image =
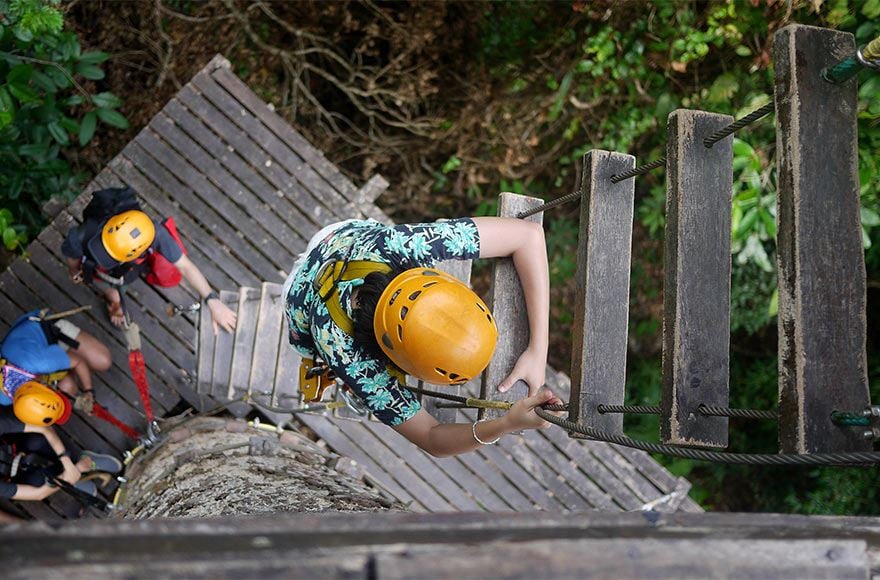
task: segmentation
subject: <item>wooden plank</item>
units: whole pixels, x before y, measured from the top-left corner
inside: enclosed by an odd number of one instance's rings
[[[599,414],[598,405],[622,405],[625,399],[626,359],[628,345],[630,268],[635,184],[633,178],[614,184],[610,177],[632,169],[636,165],[634,156],[593,149],[584,156],[580,220],[581,228],[578,239],[575,308],[572,337],[571,393],[569,419],[579,424],[615,434],[623,434],[623,414]]]
[[[434,578],[458,578],[471,576],[476,569],[496,578],[669,578],[701,580],[707,578],[759,578],[767,580],[787,580],[791,578],[841,578],[866,579],[871,576],[866,547],[863,541],[821,540],[777,541],[773,540],[653,539],[612,538],[608,539],[543,540],[539,539],[525,543],[495,542],[490,547],[470,545],[448,546],[409,546],[403,551],[384,551],[377,554],[373,569],[375,577],[385,579],[419,578],[429,569]]]
[[[313,234],[317,232],[320,225],[313,222],[307,212],[290,202],[286,195],[257,172],[253,166],[247,163],[235,152],[234,147],[226,144],[197,117],[186,108],[175,98],[162,111],[203,147],[248,188],[275,208],[279,215],[288,217],[290,224],[304,240],[310,239]],[[294,247],[296,251],[305,250],[305,243],[302,248]]]
[[[584,441],[584,445],[595,457],[599,458],[620,481],[633,491],[643,504],[659,497],[664,494],[646,478],[639,473],[624,457],[615,452],[611,444],[594,441]]]
[[[197,348],[196,385],[196,389],[199,394],[212,396],[214,351],[216,341],[213,329],[212,317],[203,304],[199,312],[199,324]]]
[[[281,284],[263,283],[260,290],[257,321],[254,342],[251,371],[248,381],[249,391],[258,401],[273,404],[275,375],[278,358],[279,343],[278,339],[282,324],[281,291]],[[275,424],[291,419],[289,415],[274,414],[264,409],[259,410],[272,419]],[[296,407],[294,400],[287,400],[282,406],[286,408]]]
[[[665,443],[703,447],[726,447],[728,442],[728,421],[726,417],[711,417],[700,415],[700,404],[724,407],[728,406],[730,269],[732,170],[732,139],[722,140],[709,149],[704,146],[703,139],[732,122],[732,116],[678,109],[670,115],[668,123],[666,225],[663,344],[663,387],[661,401],[661,435]]]
[[[246,187],[219,162],[205,151],[202,146],[181,130],[169,117],[159,114],[149,126],[167,143],[174,147],[192,165],[198,168],[210,182],[221,192],[233,200],[254,221],[259,222],[270,235],[269,244],[282,246],[288,253],[299,248],[305,248],[308,239],[290,227],[299,218],[300,225],[305,225],[299,213],[294,211],[289,211],[290,205],[283,199],[264,189],[253,191]],[[276,208],[280,201],[283,206]]]
[[[664,493],[670,493],[676,489],[680,479],[674,476],[644,451],[621,446],[613,446],[614,450],[626,457],[640,473],[650,480]],[[699,513],[705,511],[699,504],[688,496],[680,504],[680,510],[695,513]]]
[[[230,225],[214,208],[213,202],[207,203],[197,196],[174,175],[145,151],[138,143],[133,141],[129,143],[121,154],[141,172],[148,176],[182,207],[207,230],[220,240],[239,257],[241,264],[254,274],[254,283],[258,283],[265,271],[274,271],[274,267],[249,244],[237,242],[245,238],[236,225]],[[230,200],[225,200],[224,206],[229,209]]]
[[[255,117],[247,112],[237,100],[228,93],[216,80],[213,75],[196,75],[191,84],[195,87],[220,110],[225,112],[230,119],[241,128],[279,163],[306,190],[327,208],[344,209],[348,213],[355,216],[360,214],[359,208],[340,194],[317,174],[311,167],[290,148],[270,131]]]
[[[533,453],[543,459],[557,473],[557,477],[586,500],[587,505],[569,509],[578,509],[582,510],[590,508],[611,509],[617,509],[610,497],[582,472],[574,461],[553,444],[546,431],[557,431],[551,427],[550,429],[526,433],[523,439],[531,449]]]
[[[462,511],[476,511],[480,509],[480,505],[457,483],[435,464],[430,461],[426,453],[398,434],[392,429],[383,424],[368,421],[364,421],[363,425],[375,438],[384,443],[412,469],[417,476],[430,486],[450,504],[450,506]]]
[[[407,462],[388,447],[386,442],[375,437],[366,427],[365,422],[342,419],[333,419],[336,426],[356,445],[383,467],[392,477],[409,491],[423,504],[428,511],[437,512],[455,511],[447,500],[442,497],[431,487],[409,466]]]
[[[247,131],[242,129],[226,116],[214,103],[195,91],[194,87],[188,85],[178,93],[178,99],[190,110],[232,147],[232,152],[237,152],[261,174],[265,177],[295,205],[319,226],[334,221],[357,216],[345,208],[333,206],[328,207],[317,199],[287,172],[282,165],[261,147]]]
[[[253,260],[250,265],[267,280],[278,278],[282,270],[295,258],[283,248],[272,246],[273,250],[269,251],[269,240],[271,236],[262,224],[250,219],[246,213],[215,187],[197,169],[190,165],[167,145],[160,141],[150,132],[144,130],[133,143],[141,145],[147,153],[182,181],[196,196],[200,197],[205,206],[216,212],[232,225],[237,235],[251,243],[236,245],[249,255],[249,259]]]
[[[260,305],[260,290],[255,288],[241,287],[238,295],[237,322],[233,341],[232,362],[229,376],[228,399],[236,399],[250,392],[250,381]]]
[[[311,429],[337,453],[352,459],[361,465],[371,477],[377,481],[395,497],[404,503],[410,504],[410,510],[423,512],[428,509],[408,491],[403,487],[370,456],[353,443],[338,427],[338,423],[345,420],[333,420],[324,416],[308,414],[302,414],[297,418]]]
[[[285,317],[281,325],[278,350],[278,358],[276,364],[276,371],[272,397],[273,404],[279,404],[292,406],[296,403],[303,403],[299,387],[299,368],[302,356],[289,344],[289,330]]]
[[[212,73],[212,77],[233,95],[265,124],[337,190],[350,200],[357,194],[357,190],[353,183],[340,172],[337,167],[326,159],[321,151],[315,148],[285,120],[276,114],[240,80],[228,70],[218,69]]]
[[[532,448],[524,441],[531,434],[523,434],[523,437],[503,437],[497,444],[511,455],[511,457],[529,473],[535,482],[539,483],[546,491],[550,495],[560,503],[564,509],[561,511],[580,511],[589,510],[592,506],[587,502],[569,486],[558,472],[551,469],[549,465],[543,460],[540,454],[534,452]]]
[[[229,400],[229,388],[235,335],[228,333],[219,333],[216,337],[214,348],[214,357],[212,367],[212,382],[211,397],[220,402],[225,402]],[[235,312],[239,304],[239,296],[237,292],[221,290],[219,296],[222,302]]]
[[[512,260],[508,258],[501,258],[494,261],[491,296],[489,302],[499,332],[495,352],[482,377],[481,390],[481,398],[513,402],[528,396],[528,386],[522,381],[518,381],[505,393],[498,392],[497,387],[510,373],[519,357],[528,345],[529,331],[526,305],[521,285]],[[499,197],[498,215],[504,217],[513,217],[521,212],[541,205],[544,200],[510,193],[501,193]],[[480,410],[480,418],[497,418],[505,413],[497,410]],[[527,217],[526,220],[541,224],[543,220],[543,212]]]
[[[214,288],[228,288],[251,283],[257,279],[256,275],[240,261],[221,240],[230,238],[214,238],[209,224],[206,230],[196,223],[181,205],[174,203],[136,168],[130,160],[121,155],[111,161],[111,166],[121,182],[132,187],[139,192],[141,199],[159,215],[173,215],[179,227],[179,232],[184,243],[189,248],[197,248],[206,259],[198,265]],[[162,179],[162,175],[150,172],[151,179]],[[173,186],[171,182],[159,183],[162,188]],[[214,219],[214,216],[199,215],[199,219]],[[211,267],[216,264],[223,264],[223,268]]]
[[[864,253],[861,240],[857,118],[858,105],[857,84],[854,80],[838,85],[829,84],[820,77],[821,70],[855,53],[853,34],[807,26],[789,25],[775,35],[777,147],[779,154],[778,232],[780,447],[785,453],[823,453],[872,450],[873,442],[862,438],[862,429],[834,426],[829,419],[833,410],[859,412],[871,404],[867,375],[866,334],[866,287]]]

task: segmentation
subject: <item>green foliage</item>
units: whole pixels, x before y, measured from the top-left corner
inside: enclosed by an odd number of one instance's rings
[[[21,244],[27,231],[34,233],[41,226],[40,205],[52,196],[74,197],[84,177],[73,171],[64,157],[64,149],[77,143],[82,147],[94,137],[98,120],[113,127],[126,129],[129,123],[117,110],[123,102],[110,92],[91,94],[80,84],[84,80],[96,81],[105,78],[101,66],[110,56],[102,52],[83,52],[74,32],[64,31],[62,14],[56,7],[57,1],[33,0],[0,0],[0,14],[5,15],[0,21],[0,207],[13,208],[18,224],[12,223],[12,211],[5,218],[17,235],[3,233],[3,244],[11,250]]]

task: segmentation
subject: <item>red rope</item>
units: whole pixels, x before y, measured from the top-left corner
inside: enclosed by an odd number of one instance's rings
[[[115,426],[135,441],[140,438],[140,434],[114,416],[105,408],[96,402],[94,402],[93,413],[94,416],[110,423]]]
[[[146,371],[144,359],[140,350],[129,351],[129,363],[134,381],[138,389],[143,404],[147,422],[148,424],[154,422],[154,417],[146,375]]]

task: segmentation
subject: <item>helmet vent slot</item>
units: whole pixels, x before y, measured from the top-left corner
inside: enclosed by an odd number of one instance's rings
[[[393,350],[393,345],[390,338],[387,333],[384,333],[382,337],[382,342],[389,350]]]
[[[486,310],[481,304],[477,302],[476,305],[481,311],[486,312]]]
[[[405,319],[408,313],[408,307],[404,306],[402,306],[400,312],[400,319],[403,320]]]
[[[460,375],[459,375],[456,373],[451,373],[448,375],[450,379],[454,381],[458,379]]]
[[[439,283],[437,281],[433,281],[423,285],[423,288],[427,288],[437,284]]]
[[[444,370],[439,368],[435,368],[435,371],[442,375],[443,376],[447,376],[447,371]]]
[[[486,316],[488,321],[491,323],[492,322],[492,318],[488,313]]]
[[[398,324],[397,329],[398,339],[402,341],[403,340],[402,333],[403,333],[402,326]]]
[[[428,276],[441,276],[438,272],[430,270],[423,270],[421,275]]]
[[[393,305],[395,301],[401,292],[401,289],[399,289],[394,292],[389,301],[389,305]]]
[[[52,423],[52,419],[49,417],[45,417],[42,421],[43,423],[48,425]]]
[[[416,300],[419,297],[422,292],[423,291],[419,290],[412,293],[408,296],[409,300],[412,301]]]

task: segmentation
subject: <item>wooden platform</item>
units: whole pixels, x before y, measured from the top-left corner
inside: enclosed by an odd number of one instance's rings
[[[79,220],[93,190],[128,184],[138,191],[146,211],[154,217],[174,216],[190,257],[225,300],[242,314],[236,335],[221,334],[218,341],[202,340],[196,362],[198,314],[171,315],[175,307],[197,304],[197,297],[190,288],[159,289],[137,282],[126,293],[135,320],[141,327],[153,407],[158,417],[190,405],[198,410],[234,399],[247,390],[268,392],[263,401],[277,406],[295,405],[298,401],[293,374],[296,364],[283,338],[278,286],[311,236],[329,222],[360,216],[390,221],[373,202],[388,184],[378,175],[359,188],[229,71],[229,61],[216,56],[108,165],[70,206],[58,213],[44,232],[28,248],[27,255],[0,275],[0,333],[23,311],[46,306],[58,311],[84,304],[94,305],[92,312],[77,315],[71,320],[110,346],[114,367],[95,377],[98,401],[136,429],[144,429],[144,412],[127,364],[127,353],[122,332],[110,325],[102,302],[94,290],[69,283],[59,247],[66,231]],[[380,423],[309,415],[302,421],[339,453],[355,458],[376,483],[421,511],[631,510],[677,489],[689,487],[643,453],[592,442],[573,441],[556,428],[515,438],[458,458],[438,460],[419,451]],[[79,447],[120,455],[134,443],[108,423],[76,414],[61,432]],[[47,501],[2,506],[48,522],[62,517],[65,501],[58,493]],[[686,498],[679,508],[699,512],[699,506]],[[237,414],[255,412],[249,407],[231,406]],[[265,416],[279,422],[284,416],[265,412]],[[214,337],[205,323],[201,337]]]

